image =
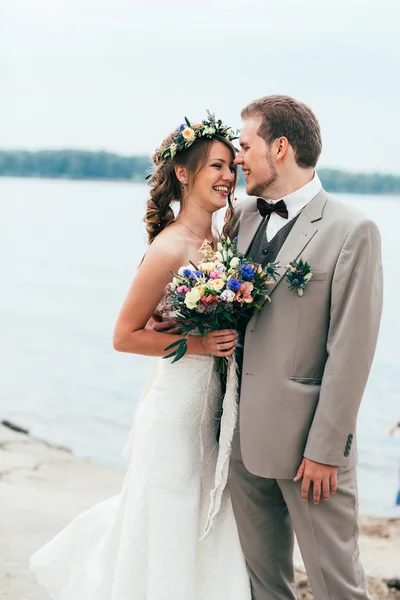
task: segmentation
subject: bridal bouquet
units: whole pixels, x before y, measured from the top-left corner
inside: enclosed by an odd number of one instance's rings
[[[187,351],[187,336],[195,331],[202,335],[212,330],[227,329],[237,329],[239,321],[250,319],[256,309],[260,309],[265,300],[271,301],[268,295],[268,285],[275,280],[277,264],[273,263],[264,267],[245,258],[237,249],[237,240],[232,241],[227,237],[222,236],[216,251],[208,240],[204,241],[200,250],[204,257],[198,265],[192,263],[179,269],[177,273],[172,273],[174,279],[167,287],[167,302],[177,314],[176,321],[185,337],[169,345],[165,350],[172,350],[165,358],[174,358],[173,362],[180,360]],[[215,357],[218,372],[226,372],[228,362],[227,358]]]

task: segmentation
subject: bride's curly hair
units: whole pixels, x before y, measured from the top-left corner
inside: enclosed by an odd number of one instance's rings
[[[152,158],[154,168],[151,175],[148,179],[148,183],[151,188],[144,219],[148,236],[148,243],[151,244],[159,233],[175,220],[174,212],[171,206],[173,202],[181,202],[183,198],[183,189],[175,173],[175,165],[184,166],[187,170],[189,178],[188,186],[189,190],[193,186],[196,176],[205,164],[208,157],[211,145],[215,139],[228,146],[234,160],[236,153],[236,149],[230,141],[222,136],[214,135],[212,139],[206,138],[199,139],[188,148],[181,151],[173,158],[162,158],[160,150],[156,150]],[[229,227],[235,216],[233,205],[233,192],[236,184],[237,174],[235,170],[235,180],[228,198],[228,206],[224,228],[224,232],[229,230]],[[172,143],[176,132],[174,131],[164,140],[161,146],[163,148]]]

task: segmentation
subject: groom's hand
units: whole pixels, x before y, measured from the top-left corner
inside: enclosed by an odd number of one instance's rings
[[[329,500],[329,493],[335,493],[337,490],[337,477],[338,467],[315,462],[304,457],[293,482],[297,482],[303,479],[301,489],[301,496],[304,501],[308,500],[310,485],[312,481],[313,485],[313,500],[314,504],[319,504],[322,490],[322,496],[324,500]]]
[[[180,334],[180,328],[174,319],[163,321],[159,315],[154,314],[150,319],[146,325],[146,329],[161,333],[176,334]]]

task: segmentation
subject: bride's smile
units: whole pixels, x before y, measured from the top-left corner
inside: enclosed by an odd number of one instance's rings
[[[187,210],[189,204],[192,207],[196,206],[202,209],[209,214],[226,206],[229,197],[236,183],[236,168],[233,162],[231,150],[221,141],[215,140],[211,145],[208,156],[204,164],[192,178],[191,184],[185,188],[181,212]],[[178,177],[185,179],[186,173],[182,168],[182,172],[178,171]]]

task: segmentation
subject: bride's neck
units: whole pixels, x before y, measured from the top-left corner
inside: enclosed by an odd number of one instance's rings
[[[196,206],[189,206],[186,207],[177,215],[176,222],[184,225],[201,238],[212,240],[213,236],[212,227],[212,214]]]

